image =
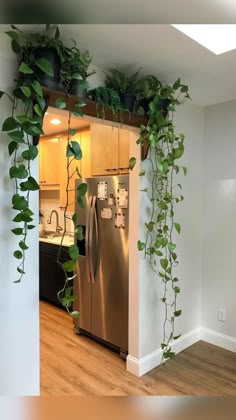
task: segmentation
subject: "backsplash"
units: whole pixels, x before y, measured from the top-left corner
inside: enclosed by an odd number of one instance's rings
[[[52,216],[51,224],[48,224],[47,221],[49,218],[52,210],[56,210],[58,212],[59,220],[59,224],[64,230],[64,209],[60,208],[60,198],[59,194],[60,194],[59,190],[41,190],[39,194],[40,196],[40,207],[39,205],[40,210],[43,215],[41,219],[43,225],[43,229],[48,230],[56,230],[56,218],[54,213]],[[67,219],[67,233],[73,233],[73,224],[72,220]],[[67,211],[68,216],[72,216],[71,212]]]

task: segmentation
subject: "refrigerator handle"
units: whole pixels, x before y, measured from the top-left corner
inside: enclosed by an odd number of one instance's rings
[[[86,217],[86,221],[85,240],[85,249],[86,261],[87,271],[89,274],[87,277],[87,282],[90,283],[91,283],[90,271],[89,256],[89,242],[90,224],[91,210],[93,198],[92,196],[90,197],[89,198],[89,202],[88,209]]]
[[[93,257],[94,241],[93,233],[94,231],[94,222],[95,224],[95,229],[96,239],[95,237],[96,245],[96,251],[97,253],[98,235],[98,226],[97,222],[96,203],[96,196],[93,196],[92,201],[92,203],[90,215],[90,219],[89,238],[89,257],[90,275],[92,283],[95,284],[95,270]],[[97,255],[96,253],[96,257],[97,259]]]

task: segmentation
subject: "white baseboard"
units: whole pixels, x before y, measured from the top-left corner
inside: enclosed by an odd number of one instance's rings
[[[204,327],[200,327],[184,335],[177,340],[171,344],[171,347],[176,354],[182,351],[198,341],[202,340],[230,351],[236,352],[236,338],[222,334]],[[135,358],[129,355],[128,354],[126,365],[128,371],[136,376],[140,377],[154,368],[161,364],[162,350],[160,348],[155,351],[140,359]]]
[[[160,348],[155,351],[140,359],[135,358],[129,355],[128,355],[126,363],[127,372],[128,371],[136,376],[140,377],[154,368],[161,364],[162,350]],[[176,354],[180,352],[195,343],[200,340],[200,327],[182,336],[177,340],[171,343],[171,348]]]
[[[200,332],[200,339],[209,343],[220,347],[233,352],[236,352],[236,338],[222,334],[204,327],[201,327]]]

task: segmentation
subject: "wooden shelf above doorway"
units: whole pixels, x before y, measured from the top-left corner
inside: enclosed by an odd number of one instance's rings
[[[63,98],[63,99],[67,105],[66,109],[73,108],[74,104],[77,100],[82,100],[86,104],[83,108],[83,112],[85,116],[89,116],[95,118],[97,118],[96,104],[92,100],[81,98],[74,96],[67,97],[62,91],[58,91],[44,87],[42,87],[43,92],[47,107],[50,106],[55,107],[55,101],[59,98]],[[139,128],[141,124],[145,125],[147,121],[145,117],[137,115],[132,113],[124,112],[123,117],[123,124],[131,127],[135,127]],[[148,149],[148,145],[143,144],[141,151],[141,159],[143,160],[147,157]],[[111,110],[107,108],[106,113],[106,120],[113,121],[113,116]]]

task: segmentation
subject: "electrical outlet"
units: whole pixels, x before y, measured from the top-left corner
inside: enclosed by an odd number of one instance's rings
[[[224,322],[226,318],[226,310],[223,308],[219,308],[218,315],[218,320],[222,322]]]

